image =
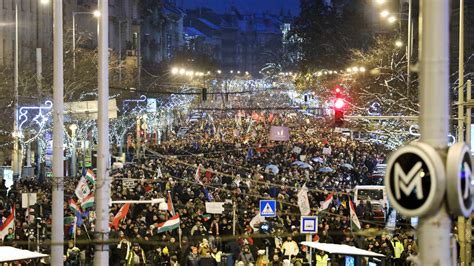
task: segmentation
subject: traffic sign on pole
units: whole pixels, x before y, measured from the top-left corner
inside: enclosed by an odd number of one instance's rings
[[[300,232],[303,234],[316,234],[318,231],[318,217],[316,216],[301,216],[300,225]]]
[[[393,153],[388,162],[385,177],[385,184],[390,202],[402,215],[409,216],[422,216],[434,212],[439,208],[445,192],[445,183],[439,179],[444,174],[443,163],[437,152],[431,146],[418,142],[415,144],[411,144],[400,149]]]
[[[469,217],[471,213],[472,205],[471,191],[472,169],[472,163],[469,146],[465,143],[457,143],[450,147],[448,153],[446,166],[447,168],[447,197],[449,210],[453,215]]]
[[[276,215],[276,201],[274,200],[260,200],[260,215],[263,217],[275,217]]]

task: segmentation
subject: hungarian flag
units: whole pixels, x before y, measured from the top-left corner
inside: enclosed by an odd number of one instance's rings
[[[91,192],[88,196],[84,197],[81,201],[81,208],[84,210],[88,208],[89,208],[93,207],[95,200],[94,194],[92,193]]]
[[[171,194],[169,190],[168,192],[168,201],[167,203],[168,207],[168,211],[170,212],[172,216],[175,216],[176,212],[175,214],[174,206],[172,202]]]
[[[78,205],[74,199],[70,199],[69,204],[69,208],[74,214],[78,213],[82,213],[81,207]]]
[[[325,201],[322,202],[319,211],[323,211],[328,209],[333,200],[334,194],[334,192],[330,194],[326,197]]]
[[[162,223],[156,224],[155,226],[157,229],[157,233],[161,233],[174,230],[175,229],[179,228],[180,223],[180,219],[179,214],[176,214],[168,220]]]
[[[95,185],[96,181],[96,178],[92,170],[88,169],[85,175],[85,177],[91,184]]]
[[[86,179],[84,176],[82,176],[75,190],[75,194],[78,198],[80,200],[87,196],[91,193],[91,189],[90,189]]]
[[[117,213],[113,219],[112,224],[111,222],[110,227],[114,227],[117,231],[118,230],[119,224],[120,221],[125,218],[129,210],[130,204],[131,203],[125,203],[121,208],[118,213]]]
[[[0,238],[2,241],[7,234],[8,236],[8,229],[10,229],[10,228],[14,230],[15,228],[15,206],[13,205],[10,212],[9,216],[5,219],[0,227]]]
[[[350,213],[351,227],[353,231],[357,231],[361,229],[361,226],[358,218],[356,213],[354,205],[350,198],[349,199]]]

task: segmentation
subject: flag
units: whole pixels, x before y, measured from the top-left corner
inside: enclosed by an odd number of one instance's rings
[[[300,208],[301,215],[309,215],[311,211],[311,209],[309,204],[308,193],[308,189],[306,186],[306,184],[304,184],[301,188],[297,195],[299,210]]]
[[[272,113],[270,113],[268,117],[268,122],[271,124],[273,122],[274,118],[274,114]]]
[[[168,200],[167,204],[168,206],[168,210],[171,214],[173,216],[176,214],[174,209],[174,205],[173,205],[170,191],[168,191]]]
[[[211,218],[211,214],[203,214],[202,217],[203,221],[206,222],[210,220]]]
[[[215,200],[214,199],[211,193],[209,193],[208,189],[204,187],[203,189],[204,191],[205,196],[207,200],[207,201],[211,202]]]
[[[155,179],[162,178],[163,178],[163,175],[161,171],[161,167],[159,165],[157,169],[157,174]]]
[[[201,164],[199,164],[196,170],[196,172],[194,178],[196,182],[202,185],[202,183],[200,179],[200,172]]]
[[[325,201],[322,202],[319,211],[323,211],[328,209],[333,200],[334,195],[334,191],[333,193],[331,193],[326,197]]]
[[[70,199],[69,204],[69,208],[74,214],[78,213],[82,213],[81,207],[78,205],[74,199]]]
[[[354,205],[350,198],[349,197],[350,215],[351,227],[353,231],[357,231],[361,229],[361,226],[355,210]]]
[[[81,200],[85,197],[89,195],[91,193],[91,189],[90,189],[88,184],[87,181],[84,176],[82,176],[78,183],[78,184],[75,190],[75,193],[79,200]]]
[[[66,216],[68,217],[64,217],[64,224],[65,226],[69,225],[69,226],[73,224],[75,217],[73,216]]]
[[[81,208],[84,210],[88,208],[89,208],[93,207],[95,200],[93,192],[92,194],[91,192],[88,196],[84,197],[81,201]]]
[[[85,177],[91,184],[95,185],[96,179],[96,178],[92,170],[88,169],[86,173]]]
[[[70,226],[69,231],[69,235],[75,236],[77,227],[77,217],[76,215],[73,219],[72,226]]]
[[[246,156],[246,160],[248,161],[253,158],[254,154],[253,148],[249,148]]]
[[[117,230],[118,230],[119,222],[126,217],[129,210],[130,204],[131,203],[125,203],[121,208],[118,213],[117,213],[113,219],[112,223],[110,224],[111,228],[112,226]]]
[[[162,223],[156,224],[155,226],[157,229],[157,233],[161,233],[174,230],[175,229],[179,228],[180,223],[180,219],[179,214],[176,214],[168,220]]]
[[[15,228],[15,206],[13,205],[10,212],[9,216],[4,220],[3,219],[3,223],[0,227],[0,239],[3,240],[4,238],[8,233],[8,229],[10,229],[10,228],[14,230]]]

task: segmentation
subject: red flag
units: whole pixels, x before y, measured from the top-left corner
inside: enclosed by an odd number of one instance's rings
[[[173,205],[170,191],[168,191],[168,201],[167,203],[168,207],[168,211],[172,214],[170,215],[175,216],[175,214],[174,205]]]
[[[272,121],[273,123],[274,117],[273,113],[270,113],[268,119],[268,121],[271,125]]]
[[[118,230],[120,220],[124,219],[129,211],[130,203],[125,203],[121,208],[118,213],[117,213],[113,219],[112,224],[111,222],[110,227],[114,226],[113,227],[117,230]]]

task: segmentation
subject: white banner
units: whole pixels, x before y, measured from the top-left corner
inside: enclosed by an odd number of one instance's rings
[[[323,148],[322,154],[323,153],[325,155],[331,155],[331,148]]]
[[[37,200],[37,193],[22,193],[22,208],[27,208],[29,206],[36,204]]]
[[[206,213],[215,214],[222,214],[224,211],[224,207],[222,206],[226,203],[224,202],[206,202]]]
[[[124,188],[133,190],[135,188],[136,184],[136,182],[139,180],[135,179],[128,178],[126,179],[122,179],[122,187]]]

